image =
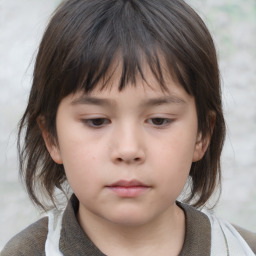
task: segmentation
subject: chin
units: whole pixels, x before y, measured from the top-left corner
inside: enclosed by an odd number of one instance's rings
[[[141,213],[132,211],[128,211],[124,212],[120,212],[118,213],[116,212],[110,216],[109,217],[108,215],[106,219],[110,222],[116,225],[127,227],[137,227],[142,226],[148,223],[152,220],[152,216],[146,216],[145,213]]]

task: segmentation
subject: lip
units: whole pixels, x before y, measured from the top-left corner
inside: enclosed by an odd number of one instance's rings
[[[120,197],[127,198],[132,198],[137,197],[144,193],[151,187],[137,180],[129,180],[131,181],[125,180],[120,180],[108,186],[105,186],[113,192]]]
[[[140,187],[138,186],[145,187],[150,187],[145,184],[137,180],[129,180],[131,181],[125,180],[120,180],[114,183],[107,187],[128,187],[126,188],[131,187]]]

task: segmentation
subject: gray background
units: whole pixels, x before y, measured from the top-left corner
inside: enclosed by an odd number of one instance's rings
[[[188,2],[196,9],[207,24],[212,33],[215,40],[219,58],[222,77],[224,107],[228,129],[228,134],[222,158],[223,170],[223,192],[219,203],[215,209],[218,215],[246,228],[256,231],[256,188],[255,184],[256,180],[256,63],[256,0],[189,0]],[[31,204],[18,179],[16,148],[17,124],[24,110],[27,100],[32,77],[33,60],[43,31],[49,16],[61,0],[0,0],[0,138],[0,241],[0,250],[10,237],[38,218],[40,214]]]

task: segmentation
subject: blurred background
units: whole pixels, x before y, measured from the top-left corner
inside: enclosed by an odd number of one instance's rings
[[[239,225],[256,232],[256,123],[256,0],[188,0],[187,2],[197,11],[206,23],[212,34],[215,41],[218,54],[222,80],[224,108],[228,131],[222,159],[223,173],[223,191],[219,202],[215,209],[219,216]],[[16,149],[17,125],[25,108],[31,84],[34,60],[43,31],[52,12],[60,2],[60,0],[0,0],[0,153],[0,250],[12,236],[40,217],[40,213],[36,210],[29,200],[18,178],[18,173]]]

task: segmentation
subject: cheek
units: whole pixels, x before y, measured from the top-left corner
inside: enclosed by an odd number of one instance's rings
[[[181,130],[170,136],[163,142],[157,154],[158,154],[158,160],[160,165],[163,164],[167,165],[170,168],[177,171],[178,173],[183,172],[187,172],[190,167],[192,163],[195,147],[196,136],[192,134],[186,133]]]
[[[66,145],[61,148],[61,152],[63,160],[63,163],[67,178],[71,188],[75,191],[81,187],[85,189],[89,189],[92,184],[99,180],[99,171],[100,163],[99,159],[102,152],[100,152],[100,147],[95,147],[81,143],[76,143],[72,144]]]
[[[99,153],[99,147],[89,136],[84,130],[82,126],[78,123],[71,120],[69,125],[64,126],[64,123],[59,131],[59,139],[60,151],[63,161],[64,167],[67,169],[76,168],[74,169],[78,170],[82,167],[81,165],[87,166],[84,163],[90,163],[95,161],[96,157]]]
[[[159,171],[161,167],[164,171],[160,173],[159,173],[155,180],[157,180],[157,183],[160,188],[160,197],[163,202],[173,202],[178,198],[182,191],[188,179],[191,166],[191,161],[184,161],[184,159],[181,159],[181,161],[177,161],[178,159],[174,157],[173,157],[169,160],[171,161],[166,161],[165,165],[159,166]]]
[[[182,132],[177,134],[174,136],[170,136],[161,146],[158,152],[153,153],[154,157],[150,158],[156,160],[154,164],[156,168],[153,168],[159,171],[154,174],[157,175],[154,179],[158,179],[158,183],[163,187],[163,196],[178,196],[182,190],[188,178],[193,158],[194,148],[194,143],[195,139],[194,136],[188,136]]]

